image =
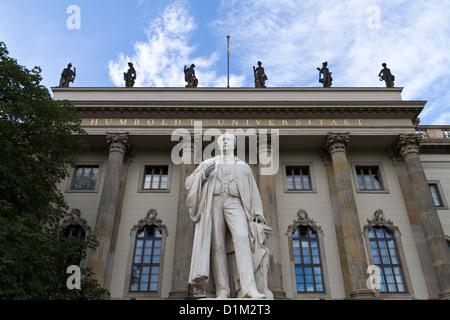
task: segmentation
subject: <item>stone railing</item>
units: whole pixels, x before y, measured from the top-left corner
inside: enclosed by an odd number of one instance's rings
[[[450,139],[450,125],[419,125],[416,129],[416,133],[421,135],[423,139]]]

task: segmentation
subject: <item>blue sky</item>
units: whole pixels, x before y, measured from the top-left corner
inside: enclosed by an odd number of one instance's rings
[[[0,0],[0,41],[5,41],[11,56],[29,68],[39,65],[42,69],[43,84],[49,88],[58,85],[61,71],[70,61],[77,70],[77,77],[72,87],[101,87],[124,86],[123,74],[127,69],[127,62],[132,60],[137,71],[136,86],[159,87],[185,87],[183,67],[194,62],[200,87],[227,87],[227,35],[231,36],[230,87],[253,87],[253,67],[261,60],[268,76],[267,87],[320,87],[317,68],[326,60],[333,75],[333,87],[383,87],[377,76],[384,61],[396,77],[396,87],[404,87],[402,95],[404,100],[428,100],[427,105],[420,116],[422,124],[450,124],[450,0],[205,0]],[[67,9],[73,5],[79,7],[79,14]]]

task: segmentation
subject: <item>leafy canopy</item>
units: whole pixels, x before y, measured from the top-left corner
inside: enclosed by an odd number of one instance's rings
[[[92,236],[84,240],[65,237],[59,227],[60,220],[68,216],[68,207],[61,192],[57,188],[57,184],[68,176],[68,168],[75,164],[75,154],[83,151],[86,147],[82,140],[76,137],[86,134],[80,127],[81,122],[69,101],[54,101],[48,89],[41,85],[41,69],[37,67],[29,70],[10,57],[5,43],[0,42],[0,147],[0,221],[0,299],[64,299],[99,298],[108,293],[89,277],[90,271],[82,268],[83,276],[80,290],[69,290],[66,285],[66,280],[71,275],[66,273],[67,266],[85,259],[87,248],[95,248],[98,244]]]

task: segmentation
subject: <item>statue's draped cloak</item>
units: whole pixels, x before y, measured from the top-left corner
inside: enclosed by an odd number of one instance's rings
[[[186,178],[185,186],[188,192],[187,197],[187,208],[191,218],[195,223],[195,228],[190,271],[189,282],[198,288],[206,292],[214,292],[214,288],[211,264],[211,247],[212,203],[214,188],[217,177],[217,173],[220,168],[220,156],[216,156],[201,163],[191,175]],[[265,221],[261,199],[256,183],[249,165],[235,157],[235,165],[231,165],[230,181],[236,180],[239,193],[248,223],[249,237],[252,253],[254,272],[258,268],[265,253],[264,245],[265,237],[263,227]],[[216,169],[206,178],[204,169],[214,160],[216,163]],[[232,247],[231,234],[227,242],[227,248]],[[254,221],[257,216],[261,217],[263,225]]]

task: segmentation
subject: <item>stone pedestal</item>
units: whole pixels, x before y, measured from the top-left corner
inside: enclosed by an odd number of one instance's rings
[[[439,297],[442,299],[450,299],[450,253],[443,229],[435,206],[432,197],[419,154],[419,148],[420,138],[413,133],[408,135],[400,135],[398,140],[397,147],[399,153],[403,158],[414,198],[430,255],[437,279],[440,290]]]
[[[109,281],[107,279],[109,261],[111,250],[114,225],[119,195],[121,176],[121,171],[125,154],[130,150],[128,133],[107,133],[107,143],[109,150],[109,155],[98,212],[94,231],[94,235],[98,239],[99,245],[95,250],[91,251],[89,259],[88,266],[94,273],[94,278],[97,279],[100,285],[106,288]]]
[[[354,299],[372,299],[376,298],[374,291],[368,289],[366,284],[367,278],[367,264],[364,244],[352,184],[351,173],[347,158],[347,145],[349,141],[349,135],[344,133],[328,133],[325,148],[331,158],[333,167],[336,191],[342,227],[342,238],[347,262],[346,269],[342,271],[349,274],[343,278],[349,281],[348,289],[351,290],[347,298]]]

